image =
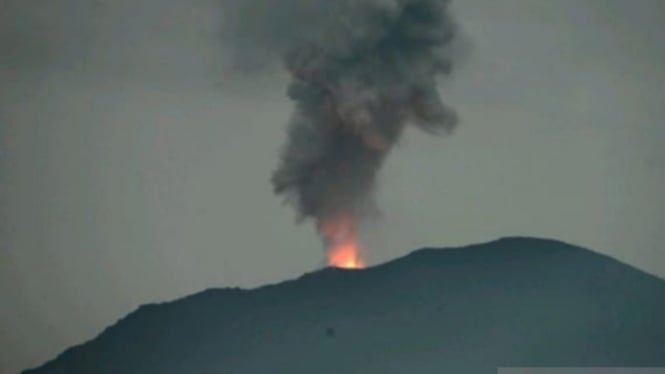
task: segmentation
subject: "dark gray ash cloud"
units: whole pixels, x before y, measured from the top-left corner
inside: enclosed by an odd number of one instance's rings
[[[226,35],[240,55],[268,58],[279,54],[291,77],[288,93],[295,106],[288,130],[288,140],[272,178],[275,193],[282,195],[296,208],[300,219],[312,218],[319,224],[340,216],[360,216],[373,206],[371,197],[376,175],[386,156],[399,139],[405,125],[411,123],[431,133],[447,132],[453,129],[457,121],[455,113],[444,104],[436,86],[436,77],[450,73],[450,44],[457,29],[448,11],[449,0],[359,0],[316,1],[226,0]]]

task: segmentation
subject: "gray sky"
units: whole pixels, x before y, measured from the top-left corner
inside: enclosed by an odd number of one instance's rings
[[[69,346],[87,340],[141,304],[172,299],[210,287],[253,286],[295,277],[322,265],[323,253],[312,227],[294,225],[294,213],[271,194],[269,178],[284,136],[291,105],[284,94],[287,77],[277,69],[249,75],[224,69],[229,53],[218,41],[219,19],[214,0],[54,0],[47,2],[0,0],[0,347],[0,373],[42,363]],[[447,102],[456,108],[462,121],[453,136],[435,139],[412,130],[391,155],[380,176],[378,198],[383,217],[367,227],[362,237],[371,263],[380,263],[424,246],[451,246],[487,241],[501,236],[524,235],[554,238],[595,249],[663,277],[665,273],[665,200],[661,187],[665,182],[665,92],[664,3],[660,0],[457,0],[454,6],[458,20],[474,47],[452,78],[441,86]]]

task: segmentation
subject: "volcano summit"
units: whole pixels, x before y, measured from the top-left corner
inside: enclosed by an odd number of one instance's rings
[[[24,371],[29,374],[85,373],[496,373],[497,367],[549,366],[665,366],[665,281],[597,253],[557,241],[523,238],[511,238],[463,248],[445,249],[423,249],[390,263],[358,271],[328,268],[305,275],[298,279],[252,290],[212,289],[169,303],[144,305],[87,343],[72,348],[38,369]]]

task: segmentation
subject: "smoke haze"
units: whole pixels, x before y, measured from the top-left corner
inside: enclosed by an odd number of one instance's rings
[[[283,195],[298,211],[300,219],[314,218],[319,227],[326,222],[350,215],[357,217],[373,208],[371,197],[377,171],[392,147],[398,140],[406,123],[412,123],[431,133],[452,130],[457,121],[455,113],[444,104],[436,88],[436,77],[450,71],[449,52],[446,48],[456,31],[447,10],[448,0],[278,1],[226,1],[227,35],[242,59],[279,54],[291,77],[288,94],[295,106],[289,125],[288,140],[272,180],[275,193]]]

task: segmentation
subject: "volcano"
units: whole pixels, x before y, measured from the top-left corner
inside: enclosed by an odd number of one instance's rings
[[[290,281],[254,289],[212,289],[171,302],[142,306],[90,341],[69,349],[40,368],[24,371],[31,374],[62,373],[488,373],[497,373],[497,367],[665,366],[665,281],[595,252],[553,240],[522,238],[507,238],[484,244],[448,249],[423,249],[388,263],[363,270],[323,269]]]

